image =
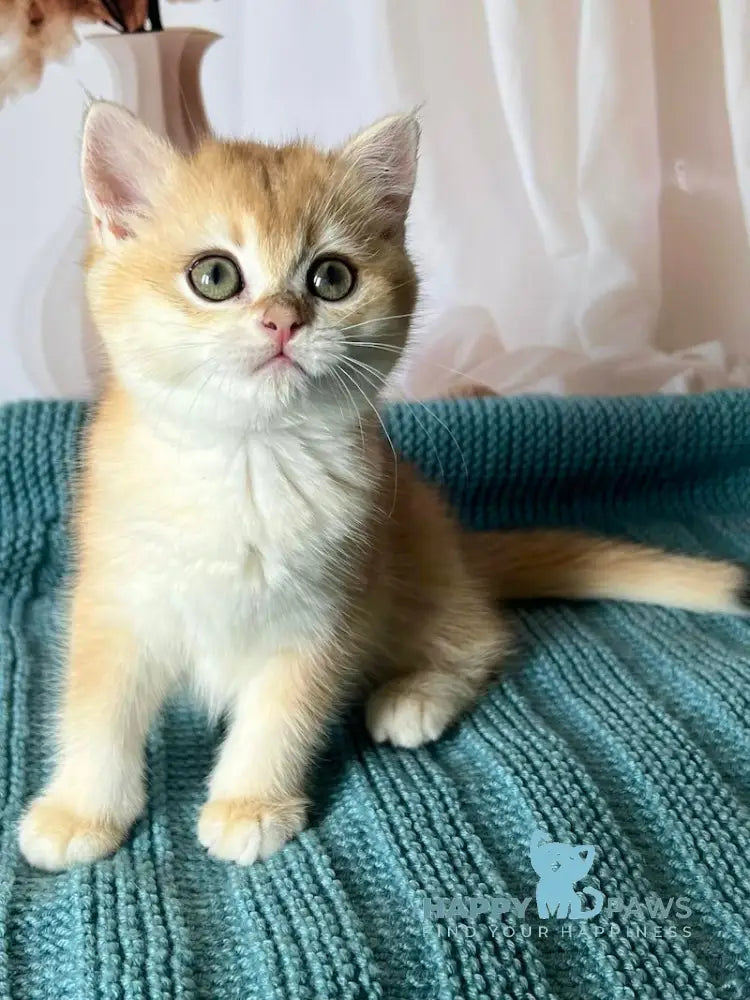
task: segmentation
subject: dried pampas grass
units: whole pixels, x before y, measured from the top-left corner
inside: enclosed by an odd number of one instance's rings
[[[0,108],[9,99],[38,86],[46,63],[64,58],[77,41],[75,22],[104,23],[120,31],[133,32],[143,30],[150,16],[158,18],[158,4],[147,0],[0,0]]]

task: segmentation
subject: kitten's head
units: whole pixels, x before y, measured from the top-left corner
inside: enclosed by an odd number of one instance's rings
[[[382,120],[336,151],[321,151],[303,141],[282,147],[208,140],[190,157],[176,152],[123,109],[107,103],[95,103],[86,117],[81,168],[95,232],[88,262],[88,297],[114,373],[131,391],[180,419],[263,427],[299,420],[318,409],[339,412],[367,406],[403,349],[416,296],[416,277],[404,246],[405,221],[415,177],[419,125],[412,114]]]
[[[595,849],[593,845],[582,844],[574,845],[557,842],[546,842],[546,835],[541,831],[536,831],[531,840],[530,858],[535,871],[542,877],[553,877],[557,880],[572,884],[585,876],[592,866],[595,855]]]

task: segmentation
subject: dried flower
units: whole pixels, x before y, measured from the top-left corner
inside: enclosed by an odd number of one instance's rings
[[[149,20],[152,28],[161,28],[158,0],[0,0],[0,107],[10,98],[38,86],[46,63],[65,57],[77,41],[74,26],[76,22],[101,22],[122,31],[131,32],[143,30]]]
[[[98,7],[106,9],[106,16],[99,19],[108,20],[128,32],[135,32],[143,29],[146,21],[148,10],[148,0],[99,0]]]

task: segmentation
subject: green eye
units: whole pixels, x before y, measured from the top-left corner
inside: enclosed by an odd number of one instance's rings
[[[211,301],[224,301],[237,295],[243,288],[243,279],[238,265],[230,258],[217,255],[208,255],[194,260],[187,272],[188,281],[193,289],[201,298]]]
[[[348,264],[337,258],[320,258],[311,265],[307,275],[307,288],[315,296],[328,301],[336,301],[345,298],[353,289],[355,282],[355,272]]]

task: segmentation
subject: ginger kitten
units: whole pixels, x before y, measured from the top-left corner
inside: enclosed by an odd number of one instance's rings
[[[368,690],[367,723],[374,739],[412,748],[436,738],[475,700],[509,648],[508,628],[495,603],[502,596],[598,597],[661,602],[700,610],[739,611],[746,575],[733,564],[685,558],[638,546],[559,532],[464,534],[436,494],[384,445],[373,407],[376,390],[403,348],[416,295],[416,277],[404,247],[404,226],[415,177],[419,125],[412,115],[388,117],[331,153],[300,143],[279,147],[209,140],[190,158],[177,153],[120,107],[97,102],[86,119],[81,169],[93,223],[87,293],[109,360],[109,379],[89,433],[76,520],[78,551],[72,599],[67,684],[60,715],[56,766],[46,791],[31,804],[20,826],[21,850],[30,863],[53,871],[115,851],[145,805],[144,742],[151,722],[172,687],[189,683],[213,715],[226,714],[229,724],[198,823],[199,840],[213,856],[246,864],[271,854],[306,825],[306,777],[328,721],[361,688]]]

